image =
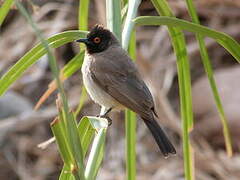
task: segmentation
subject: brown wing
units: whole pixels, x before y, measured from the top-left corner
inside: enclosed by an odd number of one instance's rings
[[[145,84],[139,77],[137,70],[135,66],[131,61],[131,59],[126,55],[122,53],[120,57],[118,52],[118,56],[114,58],[114,52],[112,55],[105,57],[107,56],[98,57],[92,64],[90,69],[92,78],[99,86],[120,103],[126,107],[139,114],[142,116],[148,117],[148,113],[150,113],[154,106],[153,100],[151,94],[149,90]]]

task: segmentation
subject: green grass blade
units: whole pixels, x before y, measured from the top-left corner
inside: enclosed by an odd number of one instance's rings
[[[89,0],[79,0],[79,5],[78,22],[78,29],[81,30],[87,30],[88,28],[88,18],[89,4]],[[81,95],[80,97],[78,106],[76,111],[75,112],[75,118],[78,115],[82,107],[86,97],[86,91],[84,86],[82,86],[81,89]],[[83,50],[84,49],[84,45],[83,44],[79,44],[80,48],[80,53],[82,53],[82,63],[83,62],[84,57],[85,53]],[[79,69],[81,67],[80,65]],[[81,66],[82,64],[81,62]]]
[[[82,108],[87,97],[87,92],[85,87],[83,85],[81,89],[81,94],[79,99],[79,103],[77,108],[74,114],[75,116],[76,118],[77,116],[80,112]]]
[[[101,162],[103,158],[103,153],[100,152],[103,151],[103,147],[105,142],[106,133],[106,129],[100,129],[97,134],[95,138],[94,139],[91,151],[89,155],[88,162],[86,166],[86,169],[85,174],[86,180],[92,180],[96,177],[97,173],[98,168],[99,170],[99,165],[100,165],[99,161]]]
[[[14,1],[15,0],[5,0],[2,5],[0,9],[0,26],[1,26],[10,9]]]
[[[43,37],[40,30],[38,29],[37,25],[36,25],[31,17],[23,6],[16,0],[15,2],[18,8],[18,9],[21,13],[26,19],[29,25],[31,25],[31,26],[34,31],[34,32],[40,41],[44,48],[46,52],[48,57],[49,63],[53,76],[56,80],[57,86],[59,90],[61,97],[61,99],[63,103],[64,110],[65,112],[69,112],[67,101],[64,90],[59,77],[59,69],[58,67],[55,59],[48,44],[48,43]]]
[[[169,33],[171,38],[174,51],[176,55],[177,61],[178,78],[179,84],[180,106],[182,123],[183,129],[182,127],[183,140],[184,162],[184,166],[185,176],[187,180],[193,179],[193,158],[191,152],[191,147],[189,138],[188,133],[191,128],[192,128],[193,122],[192,106],[191,87],[190,69],[189,64],[189,60],[187,55],[186,44],[183,32],[179,28],[173,27],[168,27]],[[167,16],[174,16],[166,0],[151,0],[154,6],[160,15]]]
[[[170,27],[178,27],[183,30],[185,30],[199,34],[205,37],[209,37],[214,39],[227,50],[228,50],[231,55],[239,62],[240,62],[240,44],[230,36],[226,34],[198,24],[192,23],[187,21],[172,17],[166,17],[146,16],[144,17],[140,17],[135,19],[135,23],[138,25],[166,25]]]
[[[225,144],[228,156],[232,156],[232,144],[231,139],[230,132],[226,118],[224,111],[219,94],[217,88],[216,83],[213,76],[213,72],[211,64],[205,44],[204,40],[202,35],[196,34],[196,38],[198,42],[200,48],[200,52],[205,70],[208,77],[209,81],[214,97],[217,108],[220,115],[220,118],[222,122],[223,128],[223,132],[225,140]],[[200,22],[198,18],[196,10],[192,1],[193,0],[186,0],[189,12],[193,22],[197,24],[200,24]]]
[[[190,82],[191,84],[190,77],[190,72],[187,54],[186,53],[186,45],[185,40],[183,34],[179,29],[173,28],[174,29],[169,29],[169,30],[173,44],[173,47],[176,54],[177,60],[178,79],[179,85],[180,103],[180,107],[182,123],[183,146],[184,160],[184,166],[185,176],[187,180],[192,180],[193,178],[193,161],[191,151],[191,146],[189,136],[189,131],[192,127],[190,126],[193,124],[192,109],[191,89]]]
[[[79,0],[79,2],[78,25],[79,30],[87,30],[88,28],[88,18],[89,4],[89,0]],[[79,103],[77,109],[75,113],[75,117],[77,117],[82,107],[86,97],[86,91],[84,85],[82,85],[81,88],[81,95],[79,101]],[[84,58],[84,56],[85,52],[83,50],[85,45],[80,43],[79,45],[80,49],[80,51],[83,55],[82,61]]]
[[[141,2],[141,0],[133,0],[128,2],[128,10],[124,26],[122,34],[122,45],[125,50],[129,49],[128,48],[128,46],[131,34],[134,24],[132,21],[135,17],[136,17],[138,8]]]
[[[18,61],[14,66],[10,68],[10,70],[1,77],[0,82],[0,96],[4,94],[11,84],[12,84],[18,79],[22,76],[23,73],[41,57],[47,53],[46,48],[45,50],[44,46],[40,43],[33,48],[29,51],[20,59]],[[55,35],[51,37],[47,40],[48,43],[51,48],[56,48],[61,46],[65,44],[86,36],[87,32],[83,31],[67,31]]]
[[[127,179],[130,180],[135,180],[136,178],[136,126],[136,117],[135,113],[131,112],[130,110],[126,110],[125,112],[125,116],[126,146],[126,163]],[[137,11],[141,1],[139,0],[133,0],[128,2],[128,9],[126,17],[122,35],[122,46],[125,50],[129,50],[129,53],[132,59],[136,59],[136,54],[135,49],[136,51],[136,47],[135,30],[133,33],[133,28],[134,24],[132,21],[136,16],[137,15]]]
[[[172,17],[170,16],[174,16],[171,9],[166,0],[151,0],[151,1],[156,9],[158,11],[159,15],[167,16]]]
[[[96,179],[97,175],[99,170],[104,157],[104,153],[105,149],[104,143],[102,146],[101,144],[101,147],[98,157],[96,164],[96,166],[94,174],[94,179]],[[104,132],[105,134],[106,137],[106,132]],[[105,136],[104,138],[106,138]]]
[[[136,34],[135,30],[133,30],[131,36],[128,49],[129,54],[133,61],[134,60],[135,62],[136,58]]]
[[[59,177],[59,180],[75,180],[75,179],[71,172],[71,169],[64,164],[64,166]]]
[[[89,119],[87,118],[89,117],[83,117],[80,121],[78,125],[78,130],[81,141],[81,142],[83,149],[83,156],[84,158],[86,154],[89,146],[92,141],[92,139],[95,133],[95,131],[91,124],[90,123]]]
[[[200,24],[199,18],[198,18],[196,10],[192,1],[190,0],[184,0],[186,1],[188,10],[190,15],[193,22],[197,24]]]
[[[80,121],[77,128],[78,128],[78,131],[79,137],[81,141],[82,149],[83,153],[83,157],[85,157],[90,144],[92,141],[93,137],[95,133],[95,131],[90,122],[88,118],[89,117],[83,117]],[[74,178],[71,172],[71,171],[70,167],[65,164],[61,172],[61,174],[59,180],[75,180],[72,178]]]
[[[75,56],[65,65],[62,71],[63,71],[63,72],[64,77],[68,77],[67,78],[74,74],[75,72],[81,68],[83,61],[84,57],[84,53],[86,52],[82,51]]]
[[[197,35],[197,38],[199,42],[199,46],[201,51],[202,60],[204,65],[204,68],[207,74],[208,78],[212,91],[215,101],[220,117],[223,127],[223,131],[225,142],[225,144],[228,156],[232,156],[232,145],[230,132],[225,114],[222,104],[217,87],[216,83],[214,79],[212,67],[208,56],[206,47],[202,38],[201,35]]]
[[[108,121],[106,119],[93,117],[88,117],[89,120],[93,128],[96,129],[97,133],[94,139],[93,143],[86,167],[85,174],[86,180],[94,180],[97,175],[98,170],[103,159],[104,152],[104,148],[106,133],[108,125]]]
[[[90,122],[92,127],[97,131],[98,131],[103,128],[108,128],[108,123],[107,119],[103,118],[96,117],[92,116],[87,116],[87,118],[88,118]]]
[[[125,113],[126,120],[125,122],[126,140],[126,172],[127,178],[125,179],[131,180],[135,180],[136,178],[136,114],[133,112],[129,110],[126,110]]]
[[[214,39],[231,53],[239,63],[240,61],[240,45],[232,38],[228,35],[224,33],[218,32],[209,28],[196,24],[174,18],[168,18],[163,17],[163,24],[170,26],[178,26],[183,29],[185,29],[189,31],[194,32],[198,34],[197,39],[201,41],[200,44],[201,56],[203,57],[203,61],[204,67],[207,73],[213,93],[214,97],[218,110],[220,114],[220,118],[222,122],[223,126],[223,132],[225,140],[226,147],[228,155],[231,156],[232,154],[232,146],[230,133],[229,129],[223,108],[221,102],[213,76],[213,74],[206,48],[202,39],[203,37],[201,36],[206,36],[210,37]],[[149,19],[145,19],[145,22],[149,24]],[[154,19],[158,19],[155,16]],[[168,20],[171,19],[170,21]]]
[[[93,137],[95,133],[95,131],[90,122],[88,118],[89,117],[83,117],[80,121],[77,128],[78,128],[79,139],[80,138],[83,152],[83,156],[84,158],[86,154],[90,144],[92,141]],[[73,180],[74,176],[72,175],[70,167],[65,164],[61,172],[61,174],[59,180]],[[60,149],[62,149],[61,147]],[[73,165],[72,166],[73,168]]]
[[[80,179],[84,179],[84,168],[85,170],[83,158],[83,152],[80,137],[78,131],[76,120],[75,121],[74,115],[71,111],[68,116],[65,116],[69,119],[65,119],[69,122],[67,122],[68,142],[69,142],[71,151],[73,155],[74,159],[76,163],[74,169],[74,171],[77,175]]]
[[[73,163],[73,158],[71,152],[69,148],[67,139],[65,135],[65,131],[62,125],[63,124],[62,119],[56,118],[51,124],[51,129],[53,133],[57,143],[59,147],[60,154],[64,162],[69,169],[72,165],[73,167],[72,161]]]
[[[47,53],[49,61],[49,64],[53,75],[56,80],[57,86],[59,90],[61,99],[61,101],[57,101],[60,103],[57,107],[61,110],[58,112],[62,112],[64,113],[60,113],[60,117],[63,117],[64,121],[62,121],[63,132],[66,136],[69,143],[69,145],[71,153],[74,157],[73,170],[71,166],[71,172],[72,172],[77,180],[83,180],[85,179],[84,174],[84,166],[82,154],[81,142],[78,134],[76,121],[75,121],[73,113],[69,112],[68,104],[66,96],[62,85],[59,76],[59,70],[55,59],[51,52],[48,42],[44,39],[40,31],[37,27],[37,26],[34,22],[31,17],[22,5],[17,1],[15,1],[16,4],[22,15],[24,15],[28,22],[32,27],[35,33],[40,40],[44,48]],[[63,108],[61,108],[61,103],[60,102],[64,103],[63,104]],[[66,127],[66,132],[65,130]]]
[[[113,0],[106,0],[106,10],[107,26],[115,35],[121,43],[122,32],[121,27],[121,2],[118,0],[119,1]]]
[[[126,17],[128,10],[128,4],[124,5],[124,6],[121,11],[121,19],[122,23],[123,23]]]
[[[87,30],[88,28],[88,14],[89,4],[89,0],[80,0],[79,3],[79,11],[78,16],[79,14],[78,20],[79,30]]]
[[[127,179],[130,180],[135,180],[136,178],[136,114],[133,112],[129,110],[126,110],[125,113],[126,120],[125,122],[126,146],[126,169]],[[133,31],[131,37],[128,50],[129,52],[130,57],[134,60],[136,59],[136,44],[135,31]]]
[[[126,5],[128,2],[128,0],[121,0],[123,5]]]
[[[84,51],[82,51],[75,56],[61,69],[60,78],[62,82],[68,78],[73,74],[82,66],[84,55]],[[39,100],[35,107],[35,109],[38,109],[51,94],[57,89],[57,85],[55,80],[48,85],[48,90],[46,91],[45,92]]]
[[[66,127],[64,121],[63,111],[61,107],[60,108],[61,104],[57,104],[59,113],[58,118],[55,119],[51,124],[51,128],[57,143],[59,148],[60,154],[64,162],[64,166],[59,177],[59,180],[75,180],[73,173],[75,165],[75,160],[74,160],[72,152],[71,152],[67,136]]]
[[[193,12],[195,11],[188,2],[190,1],[187,0],[188,9],[190,12],[192,18],[196,24],[199,24],[199,21],[196,13]],[[193,127],[193,123],[189,126]],[[201,55],[203,51],[200,50]],[[201,45],[204,45],[204,42],[202,41],[203,44]],[[207,53],[207,51],[204,52]]]

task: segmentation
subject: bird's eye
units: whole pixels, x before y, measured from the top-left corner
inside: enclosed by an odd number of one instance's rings
[[[93,42],[97,44],[101,42],[101,39],[99,37],[95,37],[93,40]]]

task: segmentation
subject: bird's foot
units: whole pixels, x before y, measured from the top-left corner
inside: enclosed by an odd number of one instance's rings
[[[107,119],[108,123],[108,126],[111,126],[112,124],[112,119],[105,115],[97,115],[97,117],[102,118],[103,118]]]

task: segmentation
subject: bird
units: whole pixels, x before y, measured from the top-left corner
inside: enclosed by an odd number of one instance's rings
[[[164,157],[167,157],[172,154],[176,154],[176,151],[173,145],[170,141],[165,133],[156,120],[157,116],[155,109],[153,98],[147,86],[143,80],[136,66],[127,53],[122,47],[120,43],[113,33],[102,25],[96,24],[85,38],[78,39],[77,42],[86,44],[86,51],[83,63],[81,68],[83,79],[83,83],[88,93],[93,101],[102,107],[100,117],[108,117],[108,113],[113,110],[118,111],[127,108],[138,114],[150,131]]]

